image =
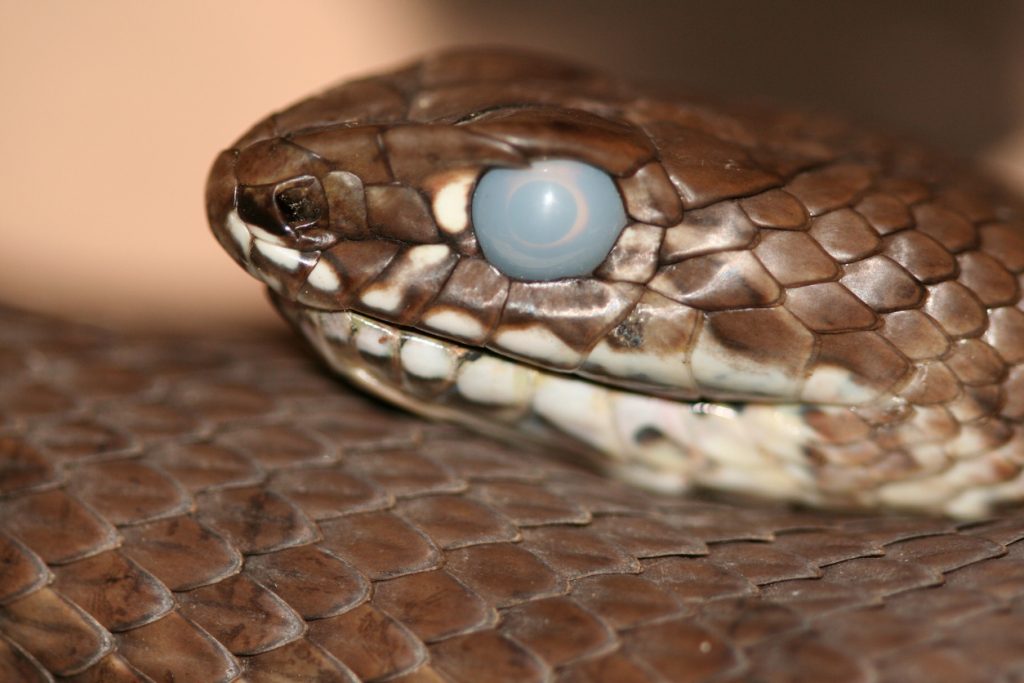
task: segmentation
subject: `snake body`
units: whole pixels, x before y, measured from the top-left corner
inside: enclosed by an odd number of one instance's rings
[[[985,515],[996,503],[1024,498],[1024,303],[1024,234],[1021,205],[982,178],[935,154],[825,117],[660,95],[570,64],[531,55],[498,51],[453,51],[386,74],[346,83],[264,119],[217,159],[208,183],[208,215],[219,240],[235,259],[269,286],[277,305],[334,369],[368,390],[418,412],[516,438],[532,438],[595,454],[605,469],[646,486],[674,490],[698,485],[829,506],[906,508],[969,517]],[[613,179],[629,221],[599,266],[584,275],[546,280],[509,277],[486,260],[471,212],[474,189],[489,168],[522,168],[540,159],[569,159],[595,166]]]
[[[1013,683],[1024,669],[1024,516],[1018,508],[981,524],[915,516],[851,515],[642,491],[540,453],[390,409],[338,384],[284,336],[141,338],[116,334],[0,308],[0,680],[21,683],[353,683],[367,681],[414,683],[708,683],[773,681],[855,683]]]

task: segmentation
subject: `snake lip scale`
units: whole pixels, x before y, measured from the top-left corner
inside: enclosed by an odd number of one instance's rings
[[[215,235],[235,260],[270,287],[276,304],[334,369],[368,390],[413,410],[514,438],[518,434],[590,453],[610,472],[643,485],[668,490],[709,487],[826,506],[903,508],[966,517],[987,515],[993,505],[1024,498],[1024,303],[1024,234],[1020,202],[969,170],[926,150],[820,116],[658,94],[556,59],[498,49],[445,52],[388,73],[344,83],[265,118],[217,158],[207,184],[208,215]],[[544,162],[584,165],[610,180],[624,218],[607,252],[581,271],[523,276],[495,258],[478,189],[496,168],[516,179]],[[582,191],[571,178],[552,191],[577,197],[574,211],[589,215]],[[529,252],[529,263],[555,257]]]

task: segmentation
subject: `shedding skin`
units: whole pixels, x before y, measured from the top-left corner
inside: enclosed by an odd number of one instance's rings
[[[272,288],[279,307],[343,375],[416,411],[503,433],[563,441],[567,435],[616,473],[649,486],[725,488],[822,505],[903,507],[963,516],[983,515],[993,503],[1024,498],[1023,303],[1024,231],[1020,204],[969,171],[931,153],[828,119],[686,99],[669,99],[572,65],[504,52],[452,52],[379,76],[343,85],[264,119],[219,157],[209,179],[208,212],[215,234],[235,259]],[[620,194],[628,223],[603,263],[587,276],[538,283],[509,278],[483,260],[470,209],[474,181],[490,168],[523,168],[535,159],[578,160],[606,171]],[[455,376],[484,361],[520,365],[524,378],[513,410],[488,404],[478,379],[466,395]],[[373,361],[323,329],[350,326],[356,315],[389,327],[393,339]],[[401,352],[402,340],[417,335],[446,346],[443,367],[424,368],[431,354]],[[706,410],[729,403],[742,410]]]

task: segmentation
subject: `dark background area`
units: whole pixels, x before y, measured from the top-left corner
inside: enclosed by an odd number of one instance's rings
[[[574,56],[636,78],[644,78],[728,96],[761,98],[841,113],[885,130],[908,133],[962,154],[971,154],[994,142],[1019,119],[1017,93],[1007,85],[1024,74],[1019,60],[1024,59],[1024,2],[972,2],[878,1],[864,2],[753,1],[683,2],[663,0],[629,3],[621,0],[482,2],[470,0],[444,0],[438,3],[454,35],[484,42],[499,41],[547,49]]]

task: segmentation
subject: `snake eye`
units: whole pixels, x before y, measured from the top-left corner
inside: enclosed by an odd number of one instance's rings
[[[604,260],[626,223],[626,216],[619,193],[610,177],[594,166],[571,160],[539,160],[524,169],[493,169],[484,174],[478,183],[472,199],[472,220],[477,239],[487,260],[506,275],[523,280],[550,280],[589,274]]]

